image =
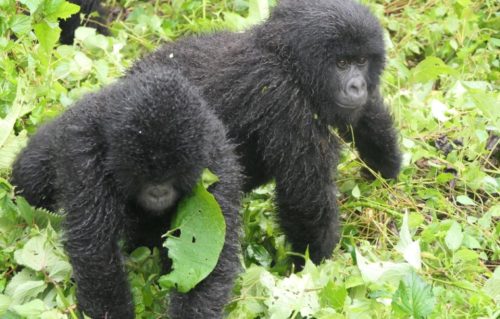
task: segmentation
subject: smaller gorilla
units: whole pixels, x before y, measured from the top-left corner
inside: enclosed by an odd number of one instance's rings
[[[109,35],[109,31],[106,26],[106,22],[104,18],[107,14],[101,4],[102,1],[98,0],[67,0],[70,2],[76,4],[80,6],[80,12],[76,13],[67,19],[59,21],[59,25],[61,29],[60,42],[63,44],[72,44],[74,39],[74,35],[75,31],[82,23],[80,16],[83,14],[86,20],[89,16],[89,15],[95,12],[99,15],[95,17],[92,17],[88,23],[88,27],[89,26],[96,28],[98,32],[105,35]]]
[[[172,293],[169,312],[171,318],[220,318],[239,267],[238,251],[240,179],[240,170],[231,144],[227,141],[224,126],[212,113],[195,89],[177,72],[163,67],[122,79],[96,93],[86,95],[75,105],[55,120],[40,128],[17,159],[13,167],[12,183],[17,186],[16,190],[33,205],[53,209],[62,208],[65,212],[65,248],[70,258],[77,287],[78,308],[93,318],[134,319],[134,307],[118,243],[123,238],[130,249],[139,246],[162,246],[161,235],[168,230],[172,215],[180,198],[190,191],[199,179],[204,168],[208,168],[221,179],[210,188],[221,207],[226,220],[226,240],[217,265],[211,274],[187,294]]]

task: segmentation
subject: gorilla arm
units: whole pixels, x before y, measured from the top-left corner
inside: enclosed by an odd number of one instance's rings
[[[284,113],[275,118],[275,123],[268,125],[269,129],[266,133],[261,145],[267,165],[266,169],[274,175],[276,183],[277,201],[281,225],[295,251],[304,253],[308,246],[311,260],[316,263],[331,256],[333,250],[339,239],[338,212],[335,195],[335,186],[332,176],[337,163],[337,154],[334,141],[332,136],[326,132],[320,132],[320,128],[313,124],[313,114],[307,114],[291,119],[293,115]],[[296,263],[300,266],[302,262],[296,259]],[[304,131],[303,127],[312,127]],[[325,138],[331,136],[331,141]],[[279,131],[281,134],[272,134]]]
[[[214,196],[220,206],[226,222],[226,236],[223,248],[216,266],[209,276],[201,282],[187,294],[172,292],[169,313],[171,319],[198,318],[202,314],[207,318],[221,318],[225,303],[228,299],[234,279],[240,268],[239,253],[240,248],[239,241],[240,219],[239,215],[241,180],[239,163],[232,146],[227,143],[225,135],[222,129],[216,129],[214,133],[210,134],[212,146],[211,163],[208,167],[220,180],[208,188]],[[219,128],[223,128],[221,123]]]
[[[131,319],[135,317],[133,303],[117,241],[123,226],[124,199],[119,198],[118,193],[114,188],[110,187],[109,173],[104,170],[103,149],[103,140],[98,138],[96,131],[84,125],[72,126],[70,124],[64,132],[65,145],[61,151],[64,155],[59,164],[62,178],[67,179],[61,184],[65,186],[62,196],[63,208],[66,212],[65,229],[65,247],[73,267],[74,277],[77,284],[77,295],[80,310],[93,318],[110,318]]]
[[[362,160],[373,170],[380,173],[385,178],[396,178],[400,170],[402,159],[398,144],[397,134],[390,114],[388,110],[383,104],[380,94],[376,93],[368,103],[361,118],[353,127],[354,143]],[[347,138],[352,139],[351,133],[347,133]]]

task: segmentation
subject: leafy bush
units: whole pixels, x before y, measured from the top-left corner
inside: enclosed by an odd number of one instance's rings
[[[228,318],[498,318],[500,314],[500,271],[498,267],[500,258],[500,170],[499,39],[500,21],[498,2],[489,0],[429,1],[380,0],[366,2],[380,18],[385,28],[389,53],[383,88],[401,131],[405,164],[398,182],[365,181],[358,171],[364,165],[350,148],[345,149],[339,171],[339,201],[344,225],[342,242],[332,259],[317,266],[309,262],[301,272],[294,272],[288,260],[289,250],[275,220],[272,183],[248,195],[243,205],[244,233],[242,240],[244,271],[236,284],[234,300],[228,305]],[[71,268],[61,247],[60,216],[30,207],[21,197],[15,198],[8,182],[9,168],[14,156],[40,124],[60,113],[85,93],[112,82],[137,58],[161,44],[183,35],[222,29],[241,30],[265,18],[274,2],[265,0],[237,0],[109,1],[108,6],[113,17],[111,37],[105,37],[88,28],[79,28],[74,46],[59,46],[57,19],[66,17],[77,9],[63,0],[0,0],[0,318],[77,318]],[[127,262],[138,318],[160,318],[165,306],[163,302],[166,292],[159,287],[158,251],[141,248],[131,254]]]

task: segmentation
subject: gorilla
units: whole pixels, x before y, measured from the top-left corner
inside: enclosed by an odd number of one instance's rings
[[[177,71],[163,68],[158,70],[153,69],[124,78],[96,93],[86,95],[58,118],[39,129],[18,157],[13,167],[12,182],[18,193],[26,198],[32,205],[52,209],[62,208],[65,213],[65,247],[73,267],[79,309],[93,318],[131,319],[135,317],[132,298],[123,264],[118,241],[124,239],[130,249],[140,246],[162,246],[162,235],[168,231],[172,215],[179,200],[193,189],[204,168],[208,168],[219,177],[220,181],[209,188],[220,205],[226,221],[226,239],[218,263],[212,273],[187,294],[171,293],[169,318],[221,318],[224,305],[229,298],[234,278],[240,268],[238,239],[239,231],[240,169],[233,145],[227,140],[225,128],[193,87]],[[166,269],[170,260],[164,258]]]
[[[335,172],[340,144],[329,128],[335,128],[353,140],[362,160],[375,172],[386,178],[396,178],[400,169],[401,156],[392,119],[379,92],[380,78],[385,62],[385,53],[382,27],[365,6],[349,0],[313,0],[309,1],[283,0],[273,11],[266,22],[243,33],[220,32],[207,35],[187,37],[173,43],[169,43],[150,55],[138,61],[128,73],[132,76],[139,72],[170,67],[178,69],[198,88],[214,112],[228,128],[229,137],[237,142],[237,152],[244,170],[244,190],[248,191],[272,179],[276,182],[276,198],[280,224],[295,251],[302,253],[308,248],[311,260],[317,263],[330,256],[339,238],[338,208],[336,202],[336,188],[332,176]],[[295,261],[300,267],[301,259]]]
[[[88,19],[91,21],[88,21],[88,25],[97,29],[98,32],[105,35],[109,35],[109,31],[106,26],[106,23],[104,18],[107,14],[101,4],[102,0],[67,0],[70,2],[80,6],[80,12],[75,14],[68,18],[59,22],[59,26],[61,29],[60,42],[63,44],[73,44],[75,30],[82,24],[81,17],[82,13],[86,21]],[[89,19],[89,18],[90,14],[97,13],[98,15]]]

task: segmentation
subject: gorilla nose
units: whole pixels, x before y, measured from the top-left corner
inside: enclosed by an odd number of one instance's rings
[[[160,186],[153,186],[149,188],[148,192],[150,196],[155,197],[161,197],[166,194],[167,190],[164,187]]]
[[[366,83],[362,77],[357,77],[348,81],[346,91],[350,98],[354,100],[364,99],[367,94],[366,87]]]

